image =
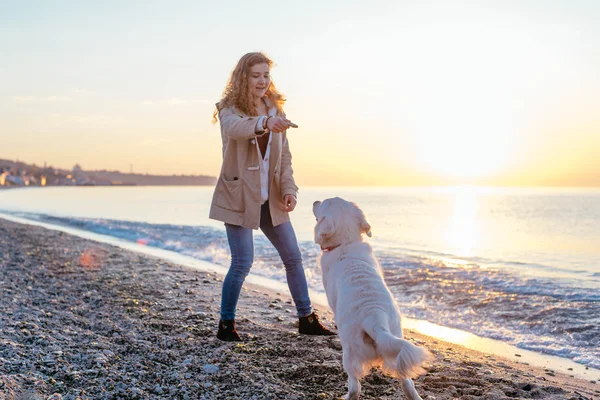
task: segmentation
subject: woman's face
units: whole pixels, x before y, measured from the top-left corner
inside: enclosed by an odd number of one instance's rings
[[[254,65],[250,68],[249,85],[249,90],[252,95],[257,98],[262,98],[265,94],[270,84],[270,72],[268,64],[264,63]]]

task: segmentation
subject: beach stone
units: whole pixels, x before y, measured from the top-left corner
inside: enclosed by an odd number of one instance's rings
[[[527,391],[531,391],[535,386],[529,383],[526,384],[521,387],[522,390]]]
[[[208,364],[203,366],[203,371],[208,374],[213,374],[219,371],[219,367],[215,366],[215,365]]]
[[[153,389],[154,393],[160,395],[164,394],[163,388],[158,384],[156,384]]]
[[[265,400],[336,399],[345,392],[347,376],[342,366],[342,350],[339,338],[306,337],[297,333],[297,322],[280,322],[294,311],[291,300],[272,299],[261,291],[250,289],[240,299],[240,331],[246,342],[240,344],[220,342],[215,336],[218,303],[221,287],[215,284],[201,285],[201,279],[214,277],[110,246],[36,227],[13,224],[0,219],[0,399],[21,399],[15,391],[26,390],[26,400],[46,400],[53,393],[53,400],[114,399],[253,399]],[[568,394],[551,382],[540,382],[519,367],[507,374],[506,367],[498,368],[496,358],[468,355],[480,364],[463,363],[464,353],[443,342],[407,337],[411,342],[421,344],[436,355],[436,367],[428,368],[427,374],[414,380],[422,399],[443,399],[488,400],[514,398],[557,400],[574,396],[578,383],[574,380]],[[404,399],[398,381],[375,367],[362,379],[364,399]],[[107,262],[97,269],[82,269],[78,259],[91,245],[105,248]],[[331,313],[323,309],[323,321],[332,321]],[[183,295],[187,287],[193,287],[195,296]],[[534,374],[547,376],[542,368]],[[180,282],[180,289],[173,289],[174,282]],[[267,309],[266,317],[259,313]]]

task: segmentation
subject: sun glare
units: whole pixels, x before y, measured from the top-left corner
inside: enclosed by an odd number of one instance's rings
[[[468,345],[470,341],[474,338],[474,335],[460,330],[437,325],[424,320],[413,320],[403,319],[403,324],[406,329],[414,329],[426,335],[440,339],[452,343],[463,345]]]
[[[443,92],[453,94],[454,98],[446,98],[439,93],[439,100],[430,101],[425,111],[418,112],[415,126],[419,156],[425,167],[438,176],[458,179],[488,177],[506,165],[509,160],[509,140],[515,133],[515,128],[511,125],[512,117],[503,117],[508,111],[500,104],[479,104],[470,94],[457,95],[455,88],[445,88]]]
[[[475,178],[488,176],[502,166],[506,158],[501,147],[482,132],[483,128],[470,127],[465,124],[458,123],[454,126],[438,127],[425,127],[424,131],[419,135],[421,144],[420,155],[423,162],[428,168],[437,175],[448,178]]]
[[[410,44],[407,51],[411,57],[408,69],[403,72],[412,79],[405,83],[404,92],[410,93],[410,101],[405,107],[411,116],[413,133],[417,139],[417,153],[423,166],[436,176],[450,179],[455,178],[463,183],[469,183],[467,178],[489,177],[507,167],[510,161],[511,147],[522,126],[522,107],[520,102],[525,98],[529,75],[534,73],[526,61],[516,63],[515,59],[528,61],[540,51],[535,43],[524,43],[520,37],[500,29],[476,26],[458,27],[441,26],[417,30],[413,36],[420,39]],[[479,36],[472,34],[478,32]]]

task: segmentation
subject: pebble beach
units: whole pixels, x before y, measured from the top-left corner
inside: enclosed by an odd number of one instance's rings
[[[336,337],[311,337],[298,334],[295,309],[287,293],[279,293],[257,286],[245,285],[238,306],[238,329],[245,341],[241,343],[224,343],[215,338],[222,276],[181,266],[156,258],[44,228],[20,224],[0,219],[0,399],[340,399],[346,392],[346,375],[342,367],[340,340]],[[430,350],[434,356],[424,375],[414,381],[423,399],[600,399],[600,383],[470,350],[406,330],[405,337]],[[374,369],[363,381],[363,399],[404,399],[398,380]],[[316,305],[324,325],[333,327],[332,315],[326,306]]]

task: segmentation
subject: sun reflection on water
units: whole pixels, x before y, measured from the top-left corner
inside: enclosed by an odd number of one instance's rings
[[[403,324],[405,328],[414,329],[428,336],[436,338],[452,343],[463,345],[469,345],[470,341],[474,339],[474,335],[470,334],[470,333],[455,329],[433,324],[427,321],[421,320],[403,320]]]
[[[454,198],[453,211],[448,228],[444,235],[445,240],[450,247],[452,253],[459,256],[468,257],[475,255],[475,249],[477,246],[480,233],[477,219],[479,204],[475,188],[469,187],[457,187],[453,189]]]

